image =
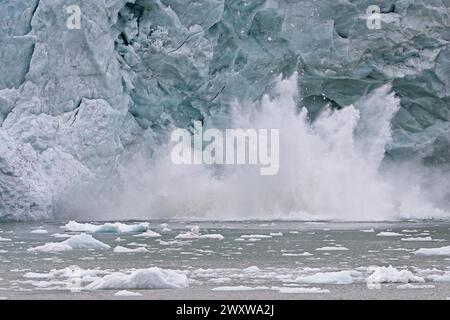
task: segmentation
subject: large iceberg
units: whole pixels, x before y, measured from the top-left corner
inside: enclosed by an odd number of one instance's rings
[[[3,0],[0,5],[0,219],[35,219],[70,214],[69,201],[76,198],[77,186],[88,181],[101,181],[117,174],[119,168],[137,154],[150,158],[157,145],[162,143],[172,127],[191,127],[194,120],[201,120],[212,126],[223,126],[230,120],[229,108],[235,101],[254,102],[270,90],[276,77],[297,75],[299,95],[298,107],[308,107],[308,118],[313,121],[326,106],[338,109],[354,104],[376,88],[388,83],[400,99],[401,108],[392,120],[393,138],[386,146],[387,158],[397,160],[417,158],[428,165],[441,165],[450,163],[450,46],[450,3],[446,0],[378,0],[381,11],[381,29],[367,28],[367,10],[372,1],[326,0],[289,1],[285,0],[197,0],[188,2],[180,0],[77,0],[81,13],[80,28],[69,28],[67,7],[75,3],[68,0]]]

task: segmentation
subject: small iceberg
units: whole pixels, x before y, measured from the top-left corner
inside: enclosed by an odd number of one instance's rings
[[[414,252],[415,255],[424,256],[434,256],[432,255],[439,256],[450,256],[450,246],[444,246],[446,247],[434,248],[421,248]]]
[[[112,223],[107,223],[100,225],[96,225],[88,223],[79,223],[75,221],[71,221],[64,226],[65,231],[74,232],[100,233],[131,233],[144,232],[149,229],[149,223],[145,223],[133,224],[130,225],[118,222]]]
[[[85,287],[86,289],[91,290],[116,289],[172,289],[185,288],[189,286],[188,278],[185,274],[171,270],[166,270],[155,267],[145,269],[140,269],[127,274],[120,272],[113,273],[96,280]]]
[[[149,252],[146,248],[142,247],[140,247],[133,249],[128,248],[121,246],[116,246],[113,251],[115,253],[145,253]]]
[[[109,249],[110,246],[94,238],[90,235],[84,233],[72,236],[64,241],[57,243],[47,243],[41,246],[30,248],[26,251],[33,252],[58,252],[69,251],[75,249]]]

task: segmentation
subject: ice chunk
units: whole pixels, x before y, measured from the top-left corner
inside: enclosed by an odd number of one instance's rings
[[[283,294],[300,294],[319,293],[329,293],[330,291],[326,289],[323,289],[315,287],[280,287],[278,291]]]
[[[8,242],[12,241],[12,240],[8,238],[4,238],[0,236],[0,242]]]
[[[408,241],[412,242],[423,241],[434,241],[431,236],[430,238],[429,236],[427,237],[413,237],[405,238],[401,238],[402,241]]]
[[[73,250],[73,249],[70,245],[63,243],[47,243],[44,245],[35,247],[27,249],[27,251],[32,252],[55,253],[60,252]]]
[[[149,227],[149,223],[142,223],[129,225],[122,223],[118,222],[114,223],[107,223],[100,225],[96,225],[88,223],[79,223],[75,221],[71,221],[65,225],[64,228],[66,231],[77,232],[100,233],[122,233],[143,232],[147,231]]]
[[[267,290],[270,288],[263,286],[252,287],[240,285],[238,286],[226,286],[216,287],[210,290],[215,291],[244,291],[263,290]]]
[[[140,247],[133,249],[128,248],[120,246],[116,246],[113,251],[113,252],[118,253],[145,253],[149,252],[146,248],[142,247]]]
[[[352,273],[349,271],[340,271],[336,272],[320,272],[312,275],[304,276],[299,277],[295,279],[295,282],[312,284],[349,284],[353,283]]]
[[[408,283],[406,284],[405,284],[397,286],[397,289],[433,289],[436,287],[433,285],[417,285]]]
[[[420,277],[415,275],[411,272],[407,270],[399,270],[391,266],[388,267],[377,267],[374,271],[366,280],[368,284],[391,283],[402,283],[417,282],[421,283],[426,281]]]
[[[86,286],[86,289],[90,290],[111,289],[168,289],[185,288],[189,286],[188,279],[184,273],[152,267],[147,269],[140,269],[127,274],[121,272],[117,272],[107,275],[102,278],[98,279]]]
[[[399,233],[393,232],[381,232],[376,235],[376,236],[391,237],[402,236],[404,235]]]
[[[158,233],[151,230],[148,230],[144,232],[133,236],[138,237],[144,237],[148,238],[161,237],[161,234]]]
[[[33,252],[56,252],[69,251],[75,249],[109,249],[110,246],[102,242],[97,240],[90,235],[83,233],[84,234],[75,235],[62,242],[58,243],[47,243],[44,245],[28,249],[28,251]]]
[[[125,297],[140,297],[143,295],[140,293],[134,292],[126,290],[122,290],[115,293],[114,296]]]
[[[450,256],[450,246],[444,246],[446,247],[432,248],[421,248],[414,252],[415,255],[424,256]]]
[[[34,234],[48,234],[48,231],[43,229],[36,229],[34,230],[33,230],[29,233]]]
[[[253,273],[261,271],[261,269],[256,266],[251,266],[242,270],[245,273]]]
[[[349,250],[348,248],[340,246],[340,247],[338,246],[334,247],[324,246],[326,247],[321,247],[316,249],[316,251],[345,251]]]

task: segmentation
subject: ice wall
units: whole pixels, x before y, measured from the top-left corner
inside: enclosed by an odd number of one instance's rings
[[[431,165],[449,164],[450,158],[450,128],[449,124],[450,96],[450,0],[377,0],[382,12],[382,29],[368,29],[366,10],[373,1],[320,0],[261,0],[243,1],[221,0],[102,0],[1,0],[0,8],[0,217],[18,219],[39,218],[60,215],[65,209],[60,200],[71,198],[72,186],[81,182],[108,178],[135,153],[143,153],[148,157],[173,126],[187,127],[200,118],[210,125],[223,126],[230,120],[228,110],[233,101],[255,102],[273,86],[273,81],[280,73],[286,77],[298,71],[299,107],[306,106],[313,121],[327,104],[338,109],[355,103],[376,88],[389,82],[401,101],[401,108],[393,120],[393,140],[387,147],[387,155],[393,159],[418,158]],[[68,14],[64,9],[70,5],[79,5],[82,15],[80,29],[68,29],[67,24]]]

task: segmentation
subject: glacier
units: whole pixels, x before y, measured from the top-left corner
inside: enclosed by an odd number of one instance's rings
[[[278,75],[285,79],[295,76],[295,88],[298,92],[297,107],[307,109],[307,119],[313,122],[329,109],[344,111],[354,120],[351,107],[364,105],[361,101],[387,84],[399,101],[398,111],[386,117],[393,139],[383,139],[382,161],[399,163],[414,159],[426,166],[448,171],[450,160],[450,0],[377,0],[381,10],[382,28],[377,30],[368,30],[366,10],[372,1],[328,0],[196,0],[187,2],[179,0],[0,0],[0,219],[20,220],[54,218],[72,214],[85,199],[79,195],[86,183],[104,182],[95,192],[105,195],[112,187],[119,193],[128,187],[121,179],[112,179],[137,158],[153,159],[173,127],[190,128],[194,121],[201,120],[211,127],[226,127],[232,120],[232,107],[235,102],[250,106],[272,91]],[[359,210],[366,199],[390,193],[380,185],[364,196],[358,192],[353,195],[361,198],[360,205],[337,206],[335,210]],[[70,5],[79,5],[82,14],[80,30],[67,28],[68,15],[64,9]],[[311,203],[303,209],[331,211],[334,204],[318,204],[325,199],[312,197]],[[362,136],[378,128],[363,119],[361,125],[349,126]],[[394,99],[387,91],[385,97],[369,103],[374,108]],[[156,176],[153,189],[165,189]],[[370,114],[374,112],[361,109],[359,115]],[[441,190],[449,203],[448,189]],[[285,206],[290,210],[298,205],[294,203]]]

